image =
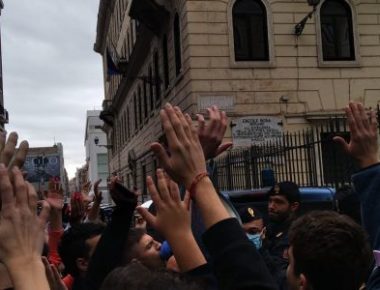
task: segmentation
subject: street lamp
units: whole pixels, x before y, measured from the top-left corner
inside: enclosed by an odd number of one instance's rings
[[[99,147],[104,147],[108,149],[110,149],[114,146],[112,144],[106,145],[108,144],[102,145],[104,144],[99,144],[99,138],[96,136],[95,135],[94,141],[95,145]]]
[[[311,19],[312,15],[314,14],[316,10],[316,6],[319,4],[320,0],[307,0],[309,6],[313,6],[313,10],[306,15],[300,22],[295,25],[294,33],[297,37],[301,35],[304,29],[306,23],[309,18]]]

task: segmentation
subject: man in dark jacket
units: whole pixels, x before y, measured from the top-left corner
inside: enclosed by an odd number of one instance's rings
[[[281,182],[272,187],[268,193],[268,211],[269,223],[267,229],[266,239],[267,243],[267,248],[275,263],[281,269],[286,270],[288,263],[288,250],[289,246],[288,235],[288,231],[291,224],[295,217],[300,205],[300,194],[298,186],[292,182],[287,181],[285,182]]]

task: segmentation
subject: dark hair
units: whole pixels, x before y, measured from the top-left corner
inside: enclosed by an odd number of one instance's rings
[[[312,286],[313,290],[336,290],[340,289],[351,290],[357,290],[365,281],[370,270],[371,258],[371,250],[364,230],[352,220],[347,217],[331,211],[315,211],[302,216],[293,223],[289,231],[289,242],[292,249],[294,260],[294,271],[296,275],[304,274]]]
[[[132,262],[126,266],[114,269],[104,280],[100,290],[106,290],[110,289],[115,290],[153,290],[160,289],[183,290],[199,290],[203,289],[199,284],[189,280],[182,275],[164,270],[157,271],[157,270],[152,271],[138,262]]]
[[[134,245],[137,244],[146,233],[144,229],[136,228],[134,228],[129,230],[127,238],[125,242],[123,256],[123,260],[124,264],[127,264],[131,262],[131,260],[135,258],[134,256],[133,249]]]
[[[65,271],[74,277],[79,276],[79,270],[76,265],[76,260],[79,258],[89,258],[90,247],[86,244],[86,240],[90,239],[101,234],[105,228],[103,224],[89,223],[83,223],[74,225],[66,231],[63,235],[59,245],[58,250],[60,256],[65,267]]]

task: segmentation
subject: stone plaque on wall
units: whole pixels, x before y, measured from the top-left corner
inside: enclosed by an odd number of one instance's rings
[[[233,111],[234,109],[234,103],[235,101],[233,96],[199,96],[198,101],[198,105],[199,111],[203,111],[212,106],[215,105],[221,110],[228,112]]]
[[[233,120],[232,134],[234,146],[243,146],[260,145],[268,141],[270,141],[282,136],[283,132],[282,124],[282,120],[280,118],[269,116],[252,116],[250,117],[246,117]]]

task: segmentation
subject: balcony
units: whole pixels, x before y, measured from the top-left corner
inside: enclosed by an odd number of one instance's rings
[[[129,13],[130,17],[138,21],[143,24],[155,34],[159,35],[162,29],[166,19],[169,19],[170,14],[165,8],[164,6],[160,5],[154,0],[133,0],[130,9]]]
[[[99,117],[105,124],[106,125],[110,127],[113,127],[114,123],[114,112],[112,106],[112,101],[110,100],[104,100],[103,103],[103,109],[101,112]]]

